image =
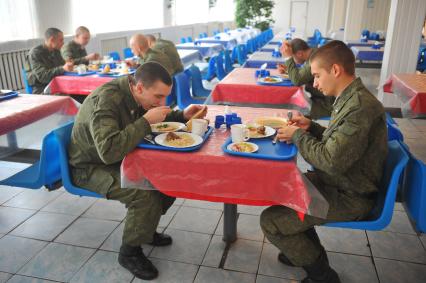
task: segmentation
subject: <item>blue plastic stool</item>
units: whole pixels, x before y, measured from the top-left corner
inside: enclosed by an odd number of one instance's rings
[[[118,52],[116,51],[112,51],[114,52],[110,52],[109,55],[112,59],[113,58],[114,61],[118,61],[120,60],[120,56]]]
[[[203,104],[205,100],[206,99],[195,99],[191,96],[190,89],[190,79],[186,73],[182,72],[175,75],[174,78],[176,86],[177,103],[178,107],[182,110],[184,109],[191,104]]]
[[[134,57],[134,53],[133,55],[131,48],[124,48],[123,51],[124,57],[125,59]]]
[[[22,76],[25,88],[25,90],[27,94],[31,94],[33,93],[33,89],[32,86],[29,85],[27,74],[24,68],[22,70]]]
[[[185,70],[185,73],[188,74],[191,79],[191,85],[192,93],[194,97],[207,97],[210,95],[211,91],[207,89],[205,89],[202,83],[202,78],[201,73],[198,67],[194,65],[191,65],[189,69]]]

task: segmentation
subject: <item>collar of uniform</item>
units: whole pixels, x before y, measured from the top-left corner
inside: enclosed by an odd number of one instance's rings
[[[150,48],[148,48],[144,55],[141,56],[142,59],[144,59],[148,57],[148,54],[149,56],[151,52],[152,54],[152,49]]]
[[[137,113],[141,107],[139,106],[134,98],[130,88],[130,80],[129,76],[125,77],[124,78],[120,80],[119,85],[120,89],[125,93],[125,102],[127,106],[130,110],[132,115],[135,113]]]
[[[340,96],[337,97],[333,105],[333,110],[336,115],[341,109],[346,102],[347,101],[351,98],[353,94],[353,90],[357,88],[362,85],[361,79],[359,78],[357,78],[351,82],[343,91]]]
[[[84,47],[78,43],[73,40],[71,42],[73,43],[70,43],[81,49],[84,49]]]

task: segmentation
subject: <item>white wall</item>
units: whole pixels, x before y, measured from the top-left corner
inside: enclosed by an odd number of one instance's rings
[[[373,7],[369,8],[367,3],[365,4],[362,16],[363,16],[362,23],[362,29],[367,29],[373,32],[380,30],[386,32],[388,24],[391,0],[376,0],[372,3]]]
[[[329,25],[328,30],[335,31],[340,30],[340,28],[344,28],[345,25],[346,11],[347,0],[331,0],[330,24]]]
[[[308,3],[307,24],[306,25],[305,37],[312,36],[315,29],[319,29],[324,36],[327,31],[327,26],[329,14],[329,0],[306,0]],[[290,21],[291,6],[291,2],[298,2],[295,0],[275,0],[275,6],[273,10],[273,17],[275,21],[274,26],[274,30],[277,32],[282,31],[286,31],[289,29]]]
[[[36,29],[38,37],[43,37],[46,29],[50,27],[54,27],[58,28],[64,32],[64,34],[73,34],[72,25],[72,21],[70,12],[71,10],[71,0],[58,0],[54,1],[50,0],[36,0],[35,10],[37,22],[38,24]]]

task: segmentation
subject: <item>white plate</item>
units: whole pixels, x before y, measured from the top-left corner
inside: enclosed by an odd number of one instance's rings
[[[157,144],[167,147],[176,148],[184,148],[196,146],[202,143],[203,141],[203,139],[199,136],[191,133],[181,132],[176,132],[175,134],[180,136],[183,135],[188,135],[192,137],[194,141],[194,143],[190,145],[184,146],[176,146],[170,145],[165,142],[166,137],[168,133],[164,133],[157,136],[154,139]]]
[[[227,149],[231,151],[237,152],[241,152],[239,151],[237,151],[233,150],[233,146],[237,144],[246,144],[250,145],[253,149],[254,150],[242,152],[240,153],[253,153],[259,150],[258,146],[256,144],[248,142],[239,142],[237,143],[232,143],[227,146]]]
[[[178,122],[160,122],[162,123],[151,124],[151,131],[154,133],[160,133],[175,132],[181,130],[186,127],[186,125],[182,123]],[[163,129],[167,129],[165,127],[163,128],[160,126],[164,126],[166,125],[169,127],[173,127],[173,129],[165,130]]]
[[[274,84],[281,83],[283,82],[283,78],[276,76],[271,76],[267,77],[263,77],[258,79],[259,82],[266,84]],[[268,79],[273,79],[273,81],[268,81]]]
[[[267,126],[265,126],[265,135],[259,136],[261,135],[256,136],[252,136],[253,132],[249,130],[249,134],[250,138],[264,138],[272,136],[275,134],[276,130],[271,127]],[[252,126],[248,125],[248,127],[258,127],[254,125]]]

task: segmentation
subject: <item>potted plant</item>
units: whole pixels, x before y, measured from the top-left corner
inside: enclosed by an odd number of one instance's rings
[[[269,28],[270,24],[274,22],[272,18],[272,9],[274,6],[274,0],[236,0],[237,4],[236,7],[236,11],[235,20],[238,27],[242,27],[251,26],[258,28],[263,31]]]

